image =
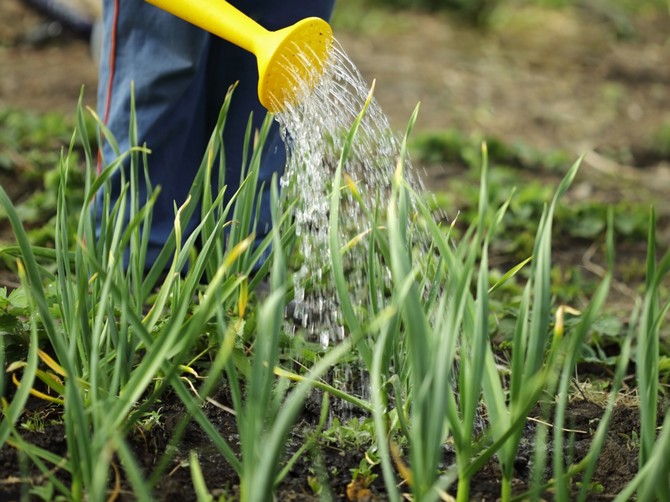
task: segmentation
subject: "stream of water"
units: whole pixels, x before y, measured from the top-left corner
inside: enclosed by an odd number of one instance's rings
[[[312,337],[316,337],[324,348],[344,337],[334,284],[330,278],[330,253],[328,240],[331,182],[341,154],[347,134],[364,106],[371,88],[339,44],[335,43],[324,74],[311,91],[303,93],[303,98],[277,115],[285,142],[290,145],[287,167],[281,182],[283,192],[292,203],[296,202],[294,213],[300,244],[300,252],[304,260],[294,276],[294,318],[302,321]],[[373,98],[362,120],[350,154],[343,169],[343,174],[351,178],[356,185],[367,207],[372,210],[377,204],[376,198],[383,202],[380,214],[385,215],[384,204],[399,157],[401,146],[401,139],[392,129],[378,102]],[[363,240],[344,256],[350,295],[354,305],[364,305],[367,301],[367,238]],[[367,231],[370,224],[363,214],[360,206],[344,193],[340,214],[339,231],[342,244]],[[407,181],[417,190],[422,190],[420,180],[412,170],[409,159],[405,159]]]

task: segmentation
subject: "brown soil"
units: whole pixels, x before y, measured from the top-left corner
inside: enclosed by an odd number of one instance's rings
[[[417,127],[418,131],[454,127],[466,132],[481,132],[539,148],[561,148],[578,154],[588,153],[580,178],[580,189],[590,197],[655,201],[659,215],[670,213],[666,195],[670,186],[670,162],[655,149],[654,139],[662,126],[670,124],[670,51],[667,16],[642,16],[617,36],[607,9],[567,9],[551,12],[529,9],[501,12],[487,32],[470,29],[443,16],[402,13],[377,30],[371,22],[364,33],[336,31],[337,38],[368,80],[376,79],[376,96],[395,127],[402,129],[417,102],[422,101]],[[85,89],[85,103],[94,107],[97,73],[86,42],[66,35],[38,43],[29,42],[45,20],[16,0],[0,1],[0,107],[18,107],[39,111],[56,110],[73,113],[82,84]],[[603,494],[589,500],[606,500],[621,489],[636,470],[637,409],[620,405],[617,409],[593,480],[603,485]],[[321,465],[326,466],[335,500],[346,500],[346,485],[351,479],[350,471],[363,457],[363,451],[341,451],[326,447],[301,459],[283,487],[281,500],[316,500],[305,479]],[[177,402],[166,400],[162,412],[163,422],[153,430],[132,436],[138,459],[150,471],[169,440],[171,429],[183,412]],[[182,445],[185,455],[192,448],[202,451],[202,465],[210,490],[233,490],[237,481],[195,426],[189,426]],[[602,410],[589,401],[575,401],[572,405],[570,428],[576,430],[573,446],[576,460],[585,453]],[[183,457],[176,456],[157,490],[166,501],[178,496],[193,498],[190,474]],[[0,452],[0,500],[10,500],[19,494],[16,453],[5,445]],[[493,463],[479,474],[473,484],[473,500],[495,500],[499,494],[498,473]],[[63,432],[59,426],[48,426],[44,432],[26,433],[26,439],[62,455],[65,451]],[[455,171],[450,166],[428,166],[428,188],[438,190]],[[232,417],[211,406],[212,423],[234,435]],[[521,451],[518,464],[518,491],[522,491],[529,474],[529,455]],[[381,476],[372,484],[376,499],[384,500]],[[661,240],[670,241],[668,228],[659,230]],[[301,430],[297,430],[290,449],[301,441]],[[315,417],[305,413],[303,425],[313,424]],[[445,452],[445,467],[454,460]],[[582,260],[583,249],[571,260]],[[532,446],[533,436],[529,427],[528,440]]]
[[[39,33],[43,29],[46,19],[26,7],[18,0],[3,1],[0,10],[0,87],[0,107],[12,107],[29,109],[41,112],[55,110],[70,114],[74,112],[81,88],[84,86],[86,94],[85,104],[95,105],[95,90],[97,83],[97,71],[90,54],[88,44],[71,36],[67,33],[51,39],[40,39]]]
[[[370,498],[351,496],[352,472],[366,456],[366,447],[345,446],[322,440],[301,456],[277,490],[278,499],[310,502],[323,499],[327,491],[333,500],[367,502],[386,500],[381,470],[378,465],[371,469],[378,476],[364,491]],[[192,450],[197,453],[208,489],[214,496],[225,495],[235,498],[239,492],[239,479],[201,429],[195,423],[189,423],[182,436],[177,451],[172,454],[154,490],[155,500],[167,502],[179,497],[195,501],[188,459]],[[610,500],[630,481],[637,469],[637,445],[635,438],[639,436],[637,408],[621,404],[615,408],[607,435],[591,481],[599,490],[590,494],[588,500],[595,502]],[[184,415],[184,406],[176,396],[168,394],[161,401],[159,411],[160,419],[151,427],[129,430],[128,441],[147,479],[151,476],[171,443],[174,432]],[[600,406],[591,401],[577,400],[570,403],[564,457],[578,463],[586,455],[603,412]],[[57,407],[33,400],[24,413],[23,422],[34,422],[37,417],[45,424],[41,430],[33,431],[21,430],[24,441],[61,456],[68,454],[63,425],[59,424],[60,411]],[[44,484],[46,477],[33,466],[20,472],[18,453],[8,445],[0,449],[0,500],[18,500],[23,488]],[[526,493],[531,479],[536,426],[539,415],[532,413],[517,454],[513,489],[515,494]],[[470,500],[495,502],[500,496],[500,473],[496,460],[491,460],[473,477]],[[320,397],[312,395],[286,445],[287,458],[298,450],[318,422]],[[234,416],[216,406],[207,403],[204,408],[210,421],[235,450],[238,443],[237,429]],[[118,477],[120,500],[133,500],[132,492],[123,471],[119,469],[109,473],[112,480]],[[445,445],[441,465],[445,470],[455,465],[455,453],[449,445]],[[324,490],[318,496],[310,486],[308,478],[318,479]],[[62,481],[69,482],[68,474],[56,467],[52,472]],[[217,402],[230,405],[230,400],[223,391],[214,397]],[[551,467],[552,449],[550,441],[546,446],[548,465]],[[573,479],[574,494],[579,491],[579,475]],[[550,489],[543,496],[543,500],[553,500]]]

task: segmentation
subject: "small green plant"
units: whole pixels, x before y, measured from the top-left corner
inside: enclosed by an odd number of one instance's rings
[[[342,423],[339,418],[335,417],[330,427],[322,432],[322,437],[326,440],[344,448],[351,448],[357,450],[368,447],[374,443],[374,425],[371,419],[367,418],[363,419],[356,418],[352,418]]]
[[[160,425],[162,416],[161,415],[161,410],[160,408],[157,410],[147,411],[138,421],[139,427],[144,431],[151,431],[155,427]]]
[[[378,476],[376,473],[372,472],[373,467],[379,463],[372,460],[366,455],[359,463],[358,467],[351,469],[351,480],[347,486],[347,498],[350,500],[369,500],[372,496],[371,485]]]

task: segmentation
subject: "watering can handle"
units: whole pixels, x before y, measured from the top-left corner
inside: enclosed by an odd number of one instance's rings
[[[230,4],[222,0],[145,0],[148,2],[176,16],[218,36],[256,55],[270,32]]]

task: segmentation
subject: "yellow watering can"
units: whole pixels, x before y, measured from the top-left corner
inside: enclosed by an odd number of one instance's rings
[[[325,64],[332,46],[333,37],[331,28],[327,22],[317,17],[306,18],[288,27],[275,31],[268,31],[230,4],[222,0],[147,0],[148,2],[220,37],[254,54],[257,59],[259,74],[258,93],[261,104],[271,112],[278,112],[297,100],[297,94],[304,82],[312,88],[323,72]]]

